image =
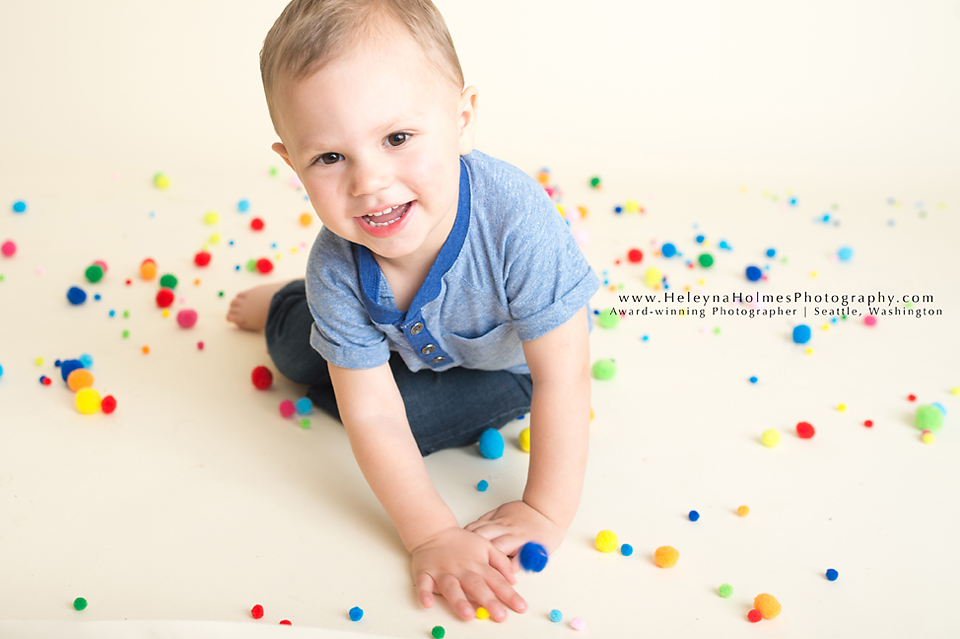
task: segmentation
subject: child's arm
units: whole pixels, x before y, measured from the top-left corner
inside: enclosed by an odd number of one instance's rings
[[[588,448],[590,403],[589,356],[587,311],[585,306],[564,324],[542,337],[522,343],[533,382],[530,422],[530,456],[528,477],[522,500],[504,504],[464,528],[490,540],[507,555],[514,556],[522,545],[530,540],[542,543],[550,552],[559,546],[578,508],[586,466]]]
[[[476,614],[466,595],[485,607],[496,621],[506,616],[501,600],[518,612],[525,609],[525,603],[509,584],[515,583],[509,559],[489,541],[462,529],[433,486],[407,421],[403,402],[388,364],[365,370],[347,369],[328,364],[337,400],[339,412],[356,459],[368,483],[397,529],[406,548],[412,554],[414,578],[419,600],[426,608],[433,605],[433,594],[441,594],[467,620]]]

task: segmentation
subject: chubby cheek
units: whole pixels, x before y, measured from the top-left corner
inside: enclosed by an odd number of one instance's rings
[[[459,180],[460,167],[458,154],[451,155],[431,154],[419,154],[404,165],[404,172],[407,177],[407,183],[414,187],[419,198],[432,201],[428,203],[435,207],[445,200],[455,196]]]

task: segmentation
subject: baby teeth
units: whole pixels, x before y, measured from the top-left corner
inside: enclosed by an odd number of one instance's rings
[[[384,210],[376,213],[370,214],[366,217],[376,217],[384,215],[390,212],[395,209],[399,208],[400,205],[392,207],[391,207]]]
[[[399,218],[383,223],[367,222],[371,225],[377,227],[384,227],[392,224],[396,222],[402,218]]]

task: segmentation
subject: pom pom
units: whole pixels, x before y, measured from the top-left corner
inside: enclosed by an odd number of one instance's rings
[[[609,553],[617,549],[618,545],[618,538],[615,532],[608,530],[601,530],[597,535],[595,541],[595,546],[600,552]]]
[[[924,431],[937,432],[943,427],[943,414],[936,406],[930,405],[922,405],[917,408],[915,415],[915,425],[919,430]]]
[[[106,414],[112,414],[115,410],[117,406],[117,400],[111,395],[107,395],[102,399],[101,404],[101,411]]]
[[[662,257],[668,258],[672,258],[677,254],[677,250],[674,244],[669,242],[663,244],[660,249]]]
[[[775,618],[780,614],[782,607],[778,600],[772,595],[764,593],[756,596],[754,602],[754,609],[759,611],[764,619],[771,619]]]
[[[194,259],[195,264],[200,267],[206,267],[210,262],[212,257],[210,253],[205,251],[201,251],[195,254]]]
[[[4,242],[0,248],[0,252],[6,257],[11,257],[15,254],[16,250],[16,244],[11,240],[9,240]]]
[[[526,570],[534,572],[541,572],[548,562],[548,556],[545,548],[541,545],[534,542],[528,542],[521,547],[519,555],[521,566]]]
[[[156,303],[159,308],[169,308],[173,303],[175,297],[173,291],[168,288],[161,288],[156,295]]]
[[[771,448],[780,444],[781,437],[778,431],[774,429],[768,429],[762,433],[761,440],[764,445]]]
[[[74,609],[78,611],[84,610],[87,606],[87,599],[79,597],[74,600],[73,605]]]
[[[800,324],[793,328],[792,335],[793,341],[798,344],[806,344],[811,338],[811,330],[809,326],[804,324]]]
[[[561,611],[557,609],[552,609],[549,615],[550,620],[555,623],[562,621],[563,616]]]
[[[260,390],[267,390],[272,384],[273,376],[270,370],[264,366],[258,366],[251,372],[251,379],[254,386]]]
[[[252,218],[250,225],[251,229],[255,231],[259,231],[263,229],[265,225],[261,218]]]
[[[602,310],[598,316],[598,323],[603,328],[612,329],[617,327],[620,322],[620,315],[612,308],[609,308]]]
[[[693,522],[694,522],[698,521],[700,517],[699,512],[695,510],[691,510],[688,515],[689,520]]]
[[[261,619],[264,614],[264,610],[262,605],[256,603],[251,610],[251,614],[254,619]]]
[[[358,621],[362,618],[364,613],[362,609],[354,605],[349,611],[349,618],[354,622]]]
[[[522,429],[519,435],[518,439],[520,448],[525,452],[528,453],[530,452],[530,431],[529,427]]]
[[[431,631],[431,636],[435,639],[443,639],[445,636],[445,629],[441,626],[434,626]]]
[[[828,569],[826,572],[826,578],[830,581],[836,581],[838,577],[838,571],[834,569]]]
[[[191,328],[196,324],[198,315],[196,311],[188,309],[185,309],[178,312],[177,319],[178,325],[182,328]]]
[[[164,274],[160,279],[159,284],[161,287],[168,288],[174,290],[178,283],[178,279],[174,275],[170,274]]]
[[[575,630],[579,631],[584,629],[586,627],[586,623],[584,619],[580,617],[575,617],[571,622],[571,627]]]
[[[95,283],[99,281],[103,278],[104,274],[104,270],[101,266],[97,264],[93,264],[85,270],[85,276],[87,280],[91,283]]]
[[[698,257],[698,261],[701,267],[708,268],[712,266],[714,262],[714,259],[712,255],[708,253],[703,253]]]
[[[632,555],[634,550],[631,544],[624,544],[620,546],[620,551],[622,555],[628,557]]]
[[[161,190],[167,189],[170,185],[170,181],[167,175],[161,172],[157,172],[153,177],[153,183],[155,187]]]
[[[628,251],[627,258],[629,262],[633,263],[637,263],[641,262],[643,255],[639,249],[633,248]]]
[[[479,442],[479,449],[482,456],[488,459],[498,459],[502,457],[504,450],[504,441],[502,435],[495,428],[489,428],[480,435]]]
[[[489,484],[486,480],[482,480],[478,482],[476,486],[477,490],[481,492],[485,492],[488,488]]]
[[[311,399],[304,397],[297,400],[295,404],[295,408],[298,414],[302,415],[306,415],[311,413],[313,409],[313,405]]]
[[[90,372],[83,368],[78,368],[69,373],[67,380],[67,385],[72,391],[77,392],[83,388],[93,387],[94,377]]]
[[[256,270],[263,274],[270,273],[273,269],[273,264],[268,258],[262,258],[257,260],[255,264]]]
[[[719,596],[723,598],[727,598],[731,597],[733,593],[733,587],[729,584],[725,583],[720,586],[718,590]]]
[[[752,623],[756,623],[762,620],[762,615],[760,611],[755,609],[751,609],[747,616],[748,620]]]
[[[762,277],[762,272],[760,268],[755,266],[748,266],[745,273],[748,280],[752,282],[759,281]]]
[[[98,392],[92,388],[83,388],[77,392],[75,399],[76,406],[79,412],[83,414],[93,414],[99,411],[101,406],[101,398]]]
[[[592,374],[595,379],[602,380],[611,380],[616,374],[616,367],[615,360],[611,359],[600,359],[595,362],[592,367]]]
[[[679,558],[679,552],[671,546],[662,546],[657,548],[654,555],[654,560],[657,566],[661,568],[669,568],[675,566]]]
[[[147,258],[141,263],[140,270],[140,275],[143,280],[152,280],[156,276],[157,270],[156,264],[153,259]]]
[[[746,505],[742,505],[738,507],[737,512],[738,516],[743,517],[747,516],[750,512],[750,508]]]
[[[305,227],[310,226],[313,220],[313,216],[308,213],[302,213],[299,218],[299,223]]]
[[[67,360],[60,363],[61,374],[64,382],[67,382],[70,374],[75,370],[84,368],[82,361],[75,359]]]
[[[78,305],[83,303],[86,301],[87,295],[85,291],[79,287],[73,286],[68,289],[67,296],[68,301],[73,305]]]
[[[645,284],[649,287],[656,288],[662,282],[663,276],[662,272],[657,267],[651,267],[645,272],[644,277]]]
[[[486,608],[481,606],[476,609],[476,619],[480,620],[484,620],[488,619],[490,615]]]
[[[279,411],[282,417],[289,418],[293,416],[296,411],[296,408],[291,400],[283,400],[279,406]]]
[[[813,437],[815,433],[815,429],[811,424],[802,421],[796,425],[796,429],[798,437],[805,439],[809,439]]]
[[[292,622],[288,620],[284,619],[279,622],[279,625],[291,625],[292,627]]]

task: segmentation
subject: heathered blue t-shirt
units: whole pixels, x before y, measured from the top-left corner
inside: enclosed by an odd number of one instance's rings
[[[521,342],[537,338],[560,326],[586,305],[599,286],[599,281],[543,187],[516,167],[475,150],[461,158],[459,201],[454,225],[432,267],[406,312],[398,311],[386,278],[368,248],[345,240],[323,227],[309,255],[305,282],[308,302],[314,320],[309,343],[327,361],[342,368],[367,369],[387,363],[391,351],[397,351],[411,371],[426,369],[440,371],[455,367],[528,373]]]

